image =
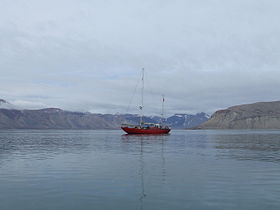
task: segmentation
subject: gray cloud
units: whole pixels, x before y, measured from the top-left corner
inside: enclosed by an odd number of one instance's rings
[[[280,28],[279,23],[280,15],[278,11],[280,2],[276,0],[237,0],[233,1],[211,0],[175,0],[127,1],[123,0],[91,1],[62,0],[58,1],[16,0],[12,2],[4,0],[0,2],[0,96],[16,104],[29,108],[39,108],[47,106],[60,107],[65,109],[98,112],[125,112],[133,94],[133,90],[140,77],[140,69],[146,67],[145,112],[149,114],[156,114],[160,112],[161,94],[166,94],[166,108],[168,113],[205,111],[210,113],[217,109],[237,104],[261,101],[280,100],[278,95],[280,72]],[[139,89],[131,105],[130,112],[137,112],[137,104],[139,104]]]

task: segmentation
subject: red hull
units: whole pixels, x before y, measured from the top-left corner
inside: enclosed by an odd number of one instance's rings
[[[168,128],[159,128],[153,127],[148,129],[144,128],[133,128],[125,127],[121,127],[126,133],[131,134],[166,134],[170,132],[170,129]]]

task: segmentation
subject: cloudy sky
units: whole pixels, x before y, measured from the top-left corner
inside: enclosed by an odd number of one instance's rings
[[[145,114],[160,114],[161,94],[165,94],[166,102],[165,106],[167,114],[206,112],[211,113],[218,109],[239,104],[263,101],[280,100],[280,0],[101,0],[0,0],[0,97],[5,99],[18,106],[27,108],[59,107],[64,109],[108,113],[138,112],[136,108],[140,101],[139,83],[141,72],[141,68],[145,67]]]

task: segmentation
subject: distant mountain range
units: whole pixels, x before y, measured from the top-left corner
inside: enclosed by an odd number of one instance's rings
[[[3,99],[0,99],[0,129],[119,129],[122,123],[136,124],[139,123],[140,119],[139,115],[133,114],[100,114],[85,112],[73,112],[55,108],[50,108],[35,110],[24,110],[16,109],[17,107]],[[197,129],[280,129],[280,101],[276,101],[272,102],[261,102],[230,107],[224,110],[217,110],[210,118],[206,113],[188,114],[175,114],[165,119],[164,123],[166,123],[174,129],[184,129],[188,128]],[[161,122],[161,117],[157,116],[144,116],[144,122],[157,123]]]
[[[216,111],[209,120],[196,127],[198,129],[280,129],[280,101],[275,101],[271,102],[261,102],[250,104],[241,105],[230,107],[228,109]]]
[[[50,108],[35,110],[20,110],[14,109],[14,106],[8,102],[0,98],[0,128],[5,129],[116,129],[120,128],[121,123],[139,123],[139,116],[134,114],[97,114],[86,112],[73,112],[55,108]],[[199,113],[197,114],[176,114],[165,119],[165,123],[176,129],[192,128],[208,120],[209,116],[204,113]],[[161,121],[161,118],[157,116],[147,116],[143,118],[145,122],[157,123]]]
[[[165,119],[164,122],[165,123],[170,126],[174,129],[178,129],[191,128],[197,126],[206,121],[209,119],[209,115],[205,113],[201,112],[202,113],[192,114],[176,114]],[[139,123],[139,115],[125,114],[124,115],[120,115],[124,120],[125,121],[129,123]],[[156,123],[158,123],[162,121],[161,117],[155,116],[146,116],[143,118],[145,122]]]

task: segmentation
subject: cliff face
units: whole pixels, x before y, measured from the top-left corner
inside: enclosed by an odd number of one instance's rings
[[[275,101],[273,102],[258,102],[258,103],[234,106],[224,110],[217,111],[213,114],[209,120],[196,127],[196,128],[201,129],[280,129],[280,101]]]

